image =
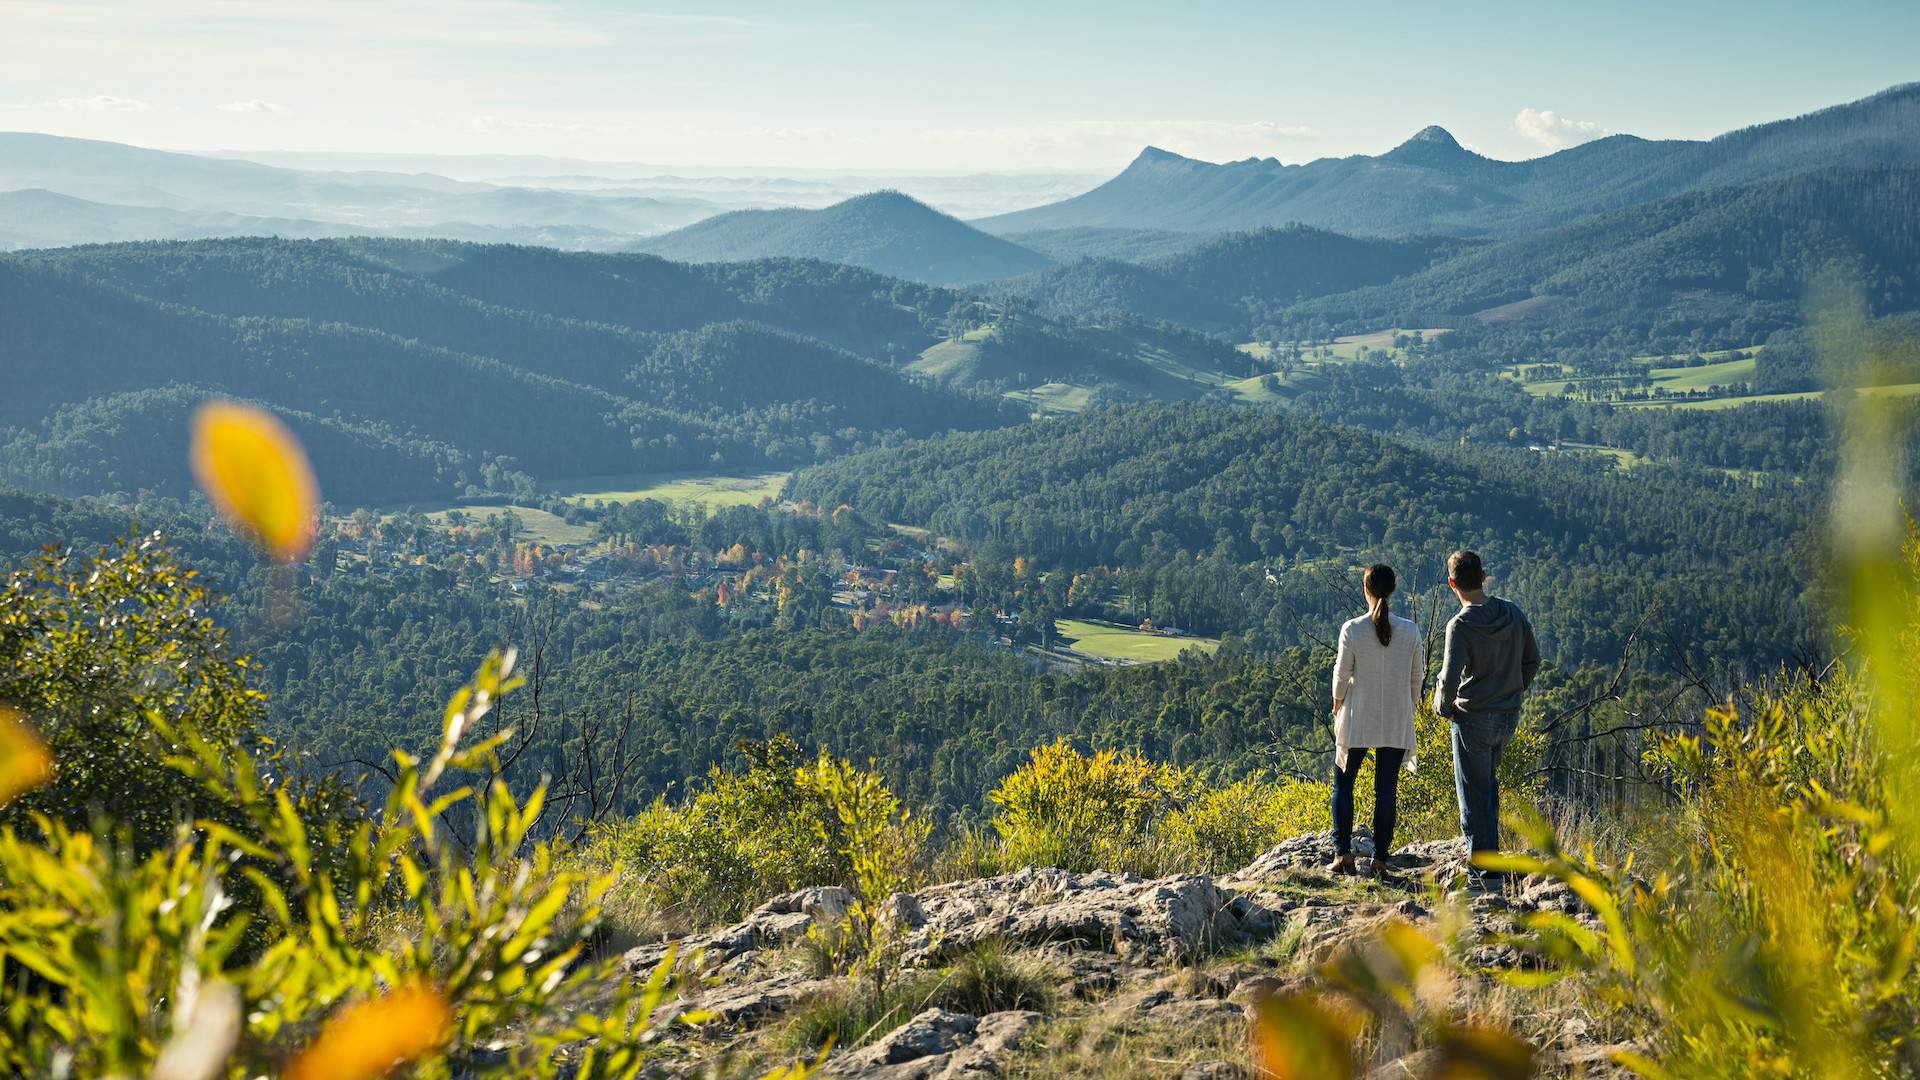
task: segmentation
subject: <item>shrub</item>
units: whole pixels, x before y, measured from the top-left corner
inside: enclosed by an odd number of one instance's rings
[[[1135,859],[1152,823],[1162,814],[1192,796],[1200,786],[1195,770],[1153,763],[1135,751],[1102,750],[1085,756],[1061,740],[1032,751],[1029,762],[1003,779],[988,797],[999,809],[992,823],[1001,840],[1006,866],[1054,866],[1069,870],[1120,869]]]
[[[179,749],[158,736],[157,720],[173,731],[195,735],[235,756],[250,756],[278,776],[289,771],[262,732],[264,697],[247,682],[248,661],[229,652],[225,633],[210,616],[211,602],[192,572],[182,569],[156,536],[147,536],[89,558],[47,550],[10,574],[0,592],[0,700],[31,717],[56,762],[52,782],[0,810],[0,821],[30,832],[38,815],[84,830],[99,807],[113,807],[118,838],[142,852],[170,843],[179,821],[207,818],[233,823],[241,819],[228,793],[205,787],[166,762]],[[340,784],[295,782],[288,795],[309,823],[355,811]]]
[[[1241,868],[1281,839],[1328,827],[1330,819],[1330,789],[1328,783],[1290,779],[1276,782],[1260,778],[1246,778],[1225,786],[1209,788],[1191,802],[1168,813],[1159,829],[1185,869],[1218,873]]]
[[[836,957],[835,968],[864,975],[878,995],[897,960],[900,926],[884,917],[883,903],[907,886],[925,848],[927,824],[905,812],[877,774],[856,768],[822,751],[812,768],[799,771],[799,785],[819,793],[833,809],[833,819],[816,823],[816,841],[842,858],[850,872],[844,884],[854,895],[839,926],[811,926],[810,938]]]
[[[819,761],[806,764],[789,736],[779,735],[764,743],[742,742],[744,769],[711,769],[706,784],[676,804],[661,797],[636,817],[602,827],[596,835],[596,853],[605,861],[622,861],[637,880],[628,887],[645,896],[641,903],[665,929],[698,927],[739,918],[754,905],[771,896],[808,885],[856,885],[856,859],[842,839],[847,828],[825,783],[831,771]],[[925,830],[900,823],[883,834],[889,864],[904,880],[918,876],[924,855]],[[851,770],[849,783],[879,784],[876,773],[838,764]]]

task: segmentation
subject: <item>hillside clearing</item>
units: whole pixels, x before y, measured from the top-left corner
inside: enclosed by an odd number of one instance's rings
[[[594,538],[594,528],[589,525],[575,525],[556,515],[538,508],[507,504],[462,506],[434,511],[427,514],[427,518],[442,525],[447,524],[450,514],[459,513],[474,521],[484,522],[489,516],[502,515],[510,511],[524,525],[523,534],[526,539],[545,544],[571,545],[591,542]]]
[[[1653,401],[1628,403],[1637,407],[1665,407],[1704,410],[1723,410],[1756,403],[1809,400],[1825,396],[1829,391],[1806,391],[1802,392],[1673,401]],[[1860,392],[1876,396],[1905,397],[1920,395],[1920,382],[1865,388]]]
[[[1207,653],[1213,653],[1220,645],[1217,639],[1166,635],[1117,624],[1086,620],[1060,619],[1056,621],[1056,632],[1078,652],[1097,657],[1138,662],[1155,662],[1173,659],[1189,648],[1198,648]]]
[[[710,508],[741,505],[757,505],[765,499],[777,498],[789,474],[785,471],[746,475],[682,472],[584,478],[561,487],[562,496],[572,504],[588,504],[595,502],[629,502],[650,499],[671,504],[694,503]]]
[[[1300,346],[1303,360],[1325,359],[1351,361],[1358,359],[1363,351],[1374,354],[1383,353],[1396,360],[1404,359],[1405,350],[1393,345],[1398,336],[1420,334],[1428,341],[1450,332],[1450,328],[1392,328],[1360,334],[1341,336],[1327,342],[1312,344],[1304,342],[1279,344]],[[1273,359],[1276,350],[1265,343],[1251,342],[1236,346],[1243,352],[1260,360]]]
[[[1065,383],[1051,382],[1030,389],[1007,391],[1004,396],[1024,403],[1038,413],[1053,414],[1077,413],[1083,411],[1091,403],[1093,392],[1092,388]]]

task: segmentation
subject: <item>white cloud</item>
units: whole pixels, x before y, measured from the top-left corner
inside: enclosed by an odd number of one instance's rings
[[[68,97],[30,103],[4,105],[0,108],[20,110],[54,110],[74,112],[112,112],[125,113],[149,111],[152,107],[146,102],[136,99],[101,94],[85,97]]]
[[[1601,137],[1609,133],[1602,125],[1591,121],[1577,120],[1559,115],[1554,110],[1541,110],[1529,107],[1521,109],[1512,122],[1514,129],[1525,138],[1551,150],[1557,150]]]
[[[280,104],[257,98],[222,103],[216,107],[219,111],[231,113],[264,115],[287,116],[292,115],[292,110]]]

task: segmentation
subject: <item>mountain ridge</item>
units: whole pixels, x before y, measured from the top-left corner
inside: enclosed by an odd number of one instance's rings
[[[1886,164],[1920,160],[1920,83],[1906,83],[1851,102],[1729,132],[1710,140],[1654,140],[1618,134],[1524,161],[1500,161],[1468,151],[1441,126],[1428,126],[1383,154],[1318,159],[1295,166],[1260,157],[1215,164],[1149,146],[1109,182],[1069,200],[976,220],[973,224],[995,234],[1088,227],[1220,231],[1293,223],[1365,235],[1438,234],[1499,237],[1560,224],[1621,206],[1706,187],[1753,182],[1821,166]]]
[[[732,211],[632,245],[630,249],[683,261],[710,262],[770,257],[804,257],[859,266],[882,273],[938,285],[958,285],[1015,276],[1050,265],[1051,258],[1012,242],[980,231],[897,190],[885,189],[864,194],[817,210],[793,208]]]

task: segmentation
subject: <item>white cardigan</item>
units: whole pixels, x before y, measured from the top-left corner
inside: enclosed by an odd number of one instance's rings
[[[1336,762],[1344,765],[1349,748],[1391,747],[1408,750],[1403,766],[1411,773],[1416,767],[1415,708],[1423,687],[1424,667],[1420,630],[1412,620],[1392,614],[1390,644],[1381,646],[1370,616],[1363,615],[1341,625],[1332,686],[1333,697],[1343,702],[1334,719]]]

